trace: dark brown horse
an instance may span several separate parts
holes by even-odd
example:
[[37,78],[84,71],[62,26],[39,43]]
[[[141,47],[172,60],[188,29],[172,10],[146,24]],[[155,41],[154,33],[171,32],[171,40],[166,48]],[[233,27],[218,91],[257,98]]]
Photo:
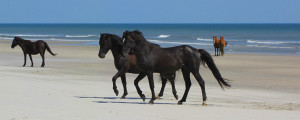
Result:
[[[126,82],[126,77],[125,73],[133,73],[137,74],[141,72],[141,70],[136,64],[136,56],[133,54],[129,55],[128,59],[126,59],[122,58],[122,52],[123,42],[121,38],[122,37],[116,36],[118,35],[103,33],[105,34],[101,34],[99,42],[100,48],[98,56],[101,58],[105,58],[105,56],[109,50],[111,50],[114,58],[114,62],[115,66],[118,71],[114,76],[112,79],[113,85],[113,89],[117,97],[119,92],[117,88],[116,83],[117,78],[121,76],[122,84],[123,84],[124,92],[121,98],[125,98],[128,93],[127,91]],[[159,97],[163,96],[164,89],[166,84],[167,80],[169,80],[172,86],[172,91],[175,98],[178,99],[177,93],[176,91],[174,82],[175,78],[175,71],[174,73],[166,74],[161,74],[162,86],[160,93],[158,96]],[[145,76],[146,75],[143,74],[139,75],[138,79],[141,79],[145,77]]]
[[15,37],[12,43],[11,48],[13,48],[18,45],[20,46],[24,54],[24,62],[23,66],[27,65],[26,64],[26,54],[28,54],[30,58],[31,62],[31,67],[33,67],[32,55],[40,54],[42,58],[42,63],[41,67],[44,67],[45,63],[44,58],[46,57],[44,56],[46,48],[47,50],[50,54],[54,56],[58,54],[56,54],[52,53],[52,52],[48,45],[45,41],[41,40],[35,41],[37,42],[32,42],[29,40],[25,40],[19,37]]
[[[192,73],[198,82],[201,88],[202,92],[203,101],[203,105],[206,105],[206,98],[207,100],[205,89],[205,83],[201,76],[199,72],[200,63],[202,62],[203,66],[206,63],[212,72],[219,84],[222,88],[227,87],[231,87],[221,75],[212,58],[210,54],[206,51],[202,49],[196,49],[190,46],[185,45],[167,48],[161,48],[159,45],[148,42],[144,37],[141,32],[137,31],[129,32],[131,31],[125,31],[123,34],[123,38],[125,39],[123,47],[123,54],[125,58],[129,56],[128,52],[133,49],[136,55],[137,63],[138,67],[142,69],[142,72],[139,74],[146,74],[148,78],[150,87],[152,94],[152,98],[149,102],[150,104],[154,104],[155,96],[153,78],[153,72],[157,72],[167,74],[173,73],[178,70],[181,69],[184,79],[186,87],[184,94],[182,98],[177,104],[181,104],[186,101],[187,96],[191,85],[190,77],[190,73]],[[137,90],[140,96],[144,96],[138,85],[136,86]]]
[[225,36],[220,36],[220,39],[217,39],[217,36],[213,36],[213,39],[215,51],[215,56],[219,56],[220,55],[220,51],[222,56],[224,55],[224,47],[227,46],[227,42],[225,42],[224,37]]

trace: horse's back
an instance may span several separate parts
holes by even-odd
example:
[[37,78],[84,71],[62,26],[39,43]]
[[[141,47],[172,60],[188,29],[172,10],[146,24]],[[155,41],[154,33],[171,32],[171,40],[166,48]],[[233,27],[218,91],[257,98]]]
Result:
[[221,39],[215,39],[214,42],[214,44],[219,44],[221,41]]
[[[184,66],[188,60],[189,59],[199,55],[198,50],[190,46],[186,45],[182,45],[182,46],[171,47],[167,48],[162,48],[159,54],[158,52],[154,53],[156,54],[154,61],[155,61],[155,69],[157,68],[156,72],[160,72],[164,71],[164,73],[172,73],[175,71],[176,71]],[[199,58],[201,57],[197,57]]]
[[221,36],[220,40],[220,44],[221,43],[224,48],[226,44],[226,43],[223,36],[222,38]]
[[34,42],[29,41],[31,42],[30,45],[31,43],[30,48],[30,53],[35,55],[36,54],[43,52],[46,48],[45,49],[46,45],[45,44],[46,42],[42,40],[38,40]]

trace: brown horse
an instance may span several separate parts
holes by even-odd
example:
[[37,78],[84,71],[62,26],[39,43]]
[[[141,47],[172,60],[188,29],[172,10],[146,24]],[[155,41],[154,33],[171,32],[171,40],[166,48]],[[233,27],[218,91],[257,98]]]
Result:
[[24,54],[24,61],[23,68],[26,64],[26,54],[28,54],[30,58],[31,62],[31,67],[33,67],[33,63],[31,54],[32,55],[35,55],[39,53],[40,53],[40,54],[42,58],[42,63],[41,67],[44,67],[45,63],[44,58],[45,58],[44,56],[46,48],[48,52],[54,56],[58,54],[56,54],[52,53],[52,52],[48,45],[45,41],[41,40],[39,40],[35,42],[33,42],[29,40],[25,40],[19,37],[15,37],[12,43],[11,48],[13,48],[18,45],[20,46]]
[[217,36],[213,36],[213,39],[215,51],[215,56],[219,56],[220,55],[220,51],[222,56],[224,55],[224,47],[227,46],[227,42],[225,42],[224,37],[225,36],[220,36],[220,39],[217,39]]

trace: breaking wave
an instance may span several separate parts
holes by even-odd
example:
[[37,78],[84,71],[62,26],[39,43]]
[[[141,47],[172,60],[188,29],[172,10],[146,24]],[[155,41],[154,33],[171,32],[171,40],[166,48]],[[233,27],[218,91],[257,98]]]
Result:
[[166,38],[172,36],[170,35],[166,35],[162,34],[157,37],[159,38]]
[[171,42],[167,41],[155,40],[148,40],[155,43],[173,44],[182,45],[212,45],[214,44],[206,43],[201,43],[187,42]]

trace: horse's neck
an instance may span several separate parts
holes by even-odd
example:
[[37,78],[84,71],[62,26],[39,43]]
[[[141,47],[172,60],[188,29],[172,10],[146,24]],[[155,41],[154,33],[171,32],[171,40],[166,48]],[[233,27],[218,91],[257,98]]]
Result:
[[135,50],[136,54],[137,57],[142,56],[144,57],[146,55],[147,56],[153,47],[154,43],[153,45],[149,42],[148,41],[144,42],[144,43],[137,46],[137,50],[136,51]]
[[122,50],[122,46],[118,45],[114,45],[111,49],[113,56],[115,60],[119,60],[120,59],[122,55],[122,51],[120,50]]
[[25,47],[25,45],[27,41],[22,39],[19,39],[17,43],[18,43],[18,44],[21,48]]

